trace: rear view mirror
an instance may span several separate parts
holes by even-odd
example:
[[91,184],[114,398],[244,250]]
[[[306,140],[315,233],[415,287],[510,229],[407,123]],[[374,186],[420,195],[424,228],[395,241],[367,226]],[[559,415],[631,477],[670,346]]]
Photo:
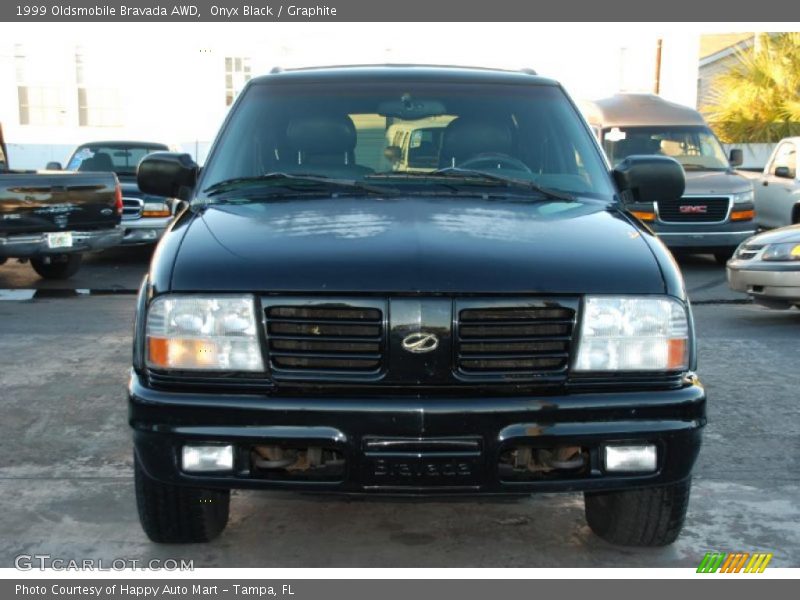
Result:
[[147,194],[184,199],[188,199],[197,181],[198,166],[188,153],[156,152],[148,155],[140,162],[137,171],[137,184],[141,191]]
[[398,100],[381,102],[378,106],[378,114],[387,117],[393,117],[408,120],[414,120],[446,114],[446,108],[444,104],[437,100],[418,99],[412,98],[410,94],[405,94]]
[[739,166],[743,164],[743,150],[736,148],[730,150],[729,161],[730,165],[734,167]]
[[683,195],[685,188],[685,178],[683,168],[676,160],[666,156],[650,155],[632,155],[620,162],[611,173],[622,194],[623,202],[657,202],[677,199]]
[[793,179],[794,175],[791,171],[788,166],[779,166],[775,168],[774,173],[775,177],[789,179]]
[[59,171],[63,169],[62,164],[56,161],[52,161],[47,163],[45,168],[46,170]]

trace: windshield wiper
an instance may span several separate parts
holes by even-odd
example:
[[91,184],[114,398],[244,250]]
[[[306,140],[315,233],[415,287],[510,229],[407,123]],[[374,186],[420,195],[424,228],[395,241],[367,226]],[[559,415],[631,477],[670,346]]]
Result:
[[428,172],[417,172],[385,173],[369,175],[364,179],[416,179],[443,180],[451,187],[458,182],[470,185],[489,185],[499,187],[511,187],[534,192],[547,198],[567,202],[574,202],[578,199],[571,194],[557,190],[540,186],[533,182],[528,180],[506,177],[492,174],[477,170],[463,169],[456,167],[450,167]]
[[368,185],[354,180],[336,179],[318,175],[307,174],[291,174],[280,172],[274,172],[257,176],[233,178],[216,183],[203,190],[204,194],[210,197],[251,187],[276,186],[304,192],[342,192],[383,195],[384,196],[397,194],[396,190]]

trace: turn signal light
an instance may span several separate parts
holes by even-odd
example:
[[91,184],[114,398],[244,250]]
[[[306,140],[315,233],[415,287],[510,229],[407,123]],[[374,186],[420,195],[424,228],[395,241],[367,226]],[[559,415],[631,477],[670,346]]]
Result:
[[171,212],[168,210],[144,210],[142,213],[142,217],[167,217],[171,216]]
[[149,338],[149,358],[152,365],[158,368],[214,368],[218,362],[217,353],[218,355],[217,344],[212,341],[172,338],[154,338]]
[[755,210],[745,210],[743,211],[735,211],[731,213],[731,221],[739,221],[750,220],[754,219],[755,215]]
[[639,211],[631,211],[631,214],[640,220],[646,222],[650,222],[655,221],[655,214],[651,212]]
[[685,339],[678,338],[668,339],[668,352],[667,369],[679,369],[685,367],[688,363],[688,347]]

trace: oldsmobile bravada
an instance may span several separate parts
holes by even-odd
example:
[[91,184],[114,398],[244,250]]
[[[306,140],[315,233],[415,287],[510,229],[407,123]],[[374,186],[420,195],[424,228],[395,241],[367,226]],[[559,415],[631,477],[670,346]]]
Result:
[[[158,542],[198,542],[216,537],[227,524],[231,488],[376,495],[488,496],[583,491],[588,525],[603,538],[624,545],[664,545],[676,540],[687,510],[692,468],[700,447],[707,397],[697,377],[693,321],[680,272],[664,245],[626,211],[630,202],[659,202],[683,194],[683,170],[674,159],[663,156],[629,157],[612,171],[586,123],[559,83],[528,73],[433,67],[343,67],[274,72],[252,80],[237,99],[201,171],[188,155],[155,152],[140,163],[137,182],[145,193],[181,198],[190,203],[162,238],[138,297],[132,369],[128,388],[139,516],[147,536]],[[433,120],[446,121],[433,165],[404,170],[386,159],[387,131],[414,131]]]

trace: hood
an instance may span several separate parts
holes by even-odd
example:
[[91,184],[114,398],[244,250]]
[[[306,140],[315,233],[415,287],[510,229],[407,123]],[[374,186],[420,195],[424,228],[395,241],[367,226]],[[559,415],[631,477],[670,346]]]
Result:
[[396,292],[403,293],[664,293],[665,285],[657,262],[643,237],[650,234],[640,231],[618,213],[597,204],[416,197],[369,198],[268,201],[248,204],[208,206],[181,227],[187,228],[176,257],[170,287],[175,291],[236,291],[338,293]]
[[764,232],[747,239],[747,244],[765,244],[786,242],[788,243],[795,242],[800,243],[800,224],[798,224]]
[[748,179],[732,171],[690,171],[685,171],[686,186],[685,194],[700,195],[706,194],[723,195],[746,192],[752,190],[752,182]]

